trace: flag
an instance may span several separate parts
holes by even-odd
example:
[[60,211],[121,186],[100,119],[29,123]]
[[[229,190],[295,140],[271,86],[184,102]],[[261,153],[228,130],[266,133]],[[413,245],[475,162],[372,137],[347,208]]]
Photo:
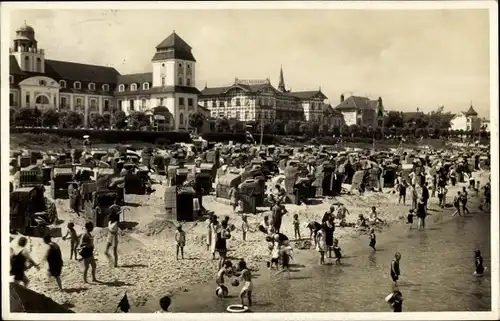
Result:
[[128,313],[130,309],[130,306],[126,292],[125,294],[121,300],[120,301],[118,305],[116,310],[120,309],[122,312],[127,313]]

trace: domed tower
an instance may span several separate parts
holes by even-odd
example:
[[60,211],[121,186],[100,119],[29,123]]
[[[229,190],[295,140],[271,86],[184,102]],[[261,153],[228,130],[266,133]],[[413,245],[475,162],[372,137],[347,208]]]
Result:
[[35,30],[25,22],[25,24],[16,30],[16,36],[14,40],[14,46],[11,50],[11,54],[14,55],[22,71],[31,72],[45,73],[45,63],[44,50],[37,47],[37,41],[35,38]]

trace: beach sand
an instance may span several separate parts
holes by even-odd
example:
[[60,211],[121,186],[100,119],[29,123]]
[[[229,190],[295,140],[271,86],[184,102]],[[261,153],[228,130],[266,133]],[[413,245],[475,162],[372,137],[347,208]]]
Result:
[[[33,268],[26,272],[31,281],[29,288],[46,295],[76,312],[88,313],[105,312],[114,312],[122,296],[127,293],[132,308],[144,306],[148,300],[157,300],[168,293],[175,296],[179,291],[188,292],[191,285],[206,282],[214,282],[218,261],[212,259],[212,255],[206,248],[207,222],[190,222],[183,224],[186,235],[185,259],[177,261],[175,257],[175,223],[165,219],[163,198],[165,185],[154,185],[156,191],[151,195],[126,195],[125,200],[130,206],[125,207],[124,221],[138,223],[133,229],[121,231],[119,247],[119,268],[112,268],[104,253],[107,232],[99,227],[94,230],[97,264],[97,278],[101,283],[84,284],[82,275],[83,267],[81,262],[69,259],[69,241],[64,241],[59,237],[53,240],[60,245],[65,260],[62,275],[62,282],[66,292],[59,292],[54,279],[47,277],[47,263],[42,264],[40,272]],[[331,199],[325,199],[323,203],[316,205],[286,205],[288,212],[283,219],[281,232],[293,239],[293,214],[299,214],[302,238],[309,237],[309,232],[303,225],[312,220],[319,221],[333,202],[342,202],[350,212],[346,222],[355,223],[359,214],[367,214],[371,206],[376,206],[380,218],[387,223],[377,233],[390,233],[390,223],[405,221],[411,199],[407,196],[406,206],[397,204],[397,196],[386,189],[384,193],[368,192],[362,197],[355,195],[347,195]],[[241,226],[241,218],[233,212],[229,205],[216,201],[214,196],[206,196],[203,200],[204,207],[213,211],[221,219],[227,215],[236,228],[228,242],[229,257],[235,259],[244,258],[251,269],[257,270],[263,261],[267,260],[268,250],[264,235],[256,229],[265,216],[271,214],[268,208],[260,208],[260,213],[247,215],[250,228],[246,243],[242,241]],[[66,234],[66,226],[70,221],[75,222],[78,234],[82,232],[83,220],[69,211],[69,200],[55,200],[59,217],[64,222],[53,228],[61,228],[62,235]],[[32,255],[37,263],[42,259],[46,248],[41,239],[32,237],[30,246]],[[335,235],[340,241],[359,236],[361,232],[352,227],[336,228]],[[459,186],[449,188],[448,203],[450,203]],[[487,173],[474,173],[484,184],[488,177]]]

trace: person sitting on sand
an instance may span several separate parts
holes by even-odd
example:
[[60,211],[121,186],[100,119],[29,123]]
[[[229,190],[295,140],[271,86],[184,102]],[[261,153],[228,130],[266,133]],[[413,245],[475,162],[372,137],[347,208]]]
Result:
[[370,221],[374,222],[375,223],[383,223],[383,219],[382,221],[378,216],[378,213],[375,206],[372,206],[369,213]]
[[346,226],[346,218],[350,213],[344,205],[345,204],[339,204],[339,207],[337,211],[337,218],[340,222],[340,226],[342,227]]

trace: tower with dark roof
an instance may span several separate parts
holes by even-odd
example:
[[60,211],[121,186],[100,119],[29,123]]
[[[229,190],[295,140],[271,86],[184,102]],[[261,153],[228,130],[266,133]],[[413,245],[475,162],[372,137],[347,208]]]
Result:
[[284,78],[282,66],[280,68],[280,75],[279,79],[278,90],[282,92],[287,92],[286,90]]
[[190,87],[195,87],[195,65],[196,61],[192,53],[192,48],[178,35],[173,30],[173,33],[156,46],[156,53],[152,59],[153,69],[153,87],[181,86]]
[[45,58],[43,49],[38,49],[37,42],[34,29],[25,22],[23,26],[16,30],[16,36],[13,42],[13,48],[11,48],[11,53],[16,59],[21,70],[25,72],[30,72],[45,73]]

